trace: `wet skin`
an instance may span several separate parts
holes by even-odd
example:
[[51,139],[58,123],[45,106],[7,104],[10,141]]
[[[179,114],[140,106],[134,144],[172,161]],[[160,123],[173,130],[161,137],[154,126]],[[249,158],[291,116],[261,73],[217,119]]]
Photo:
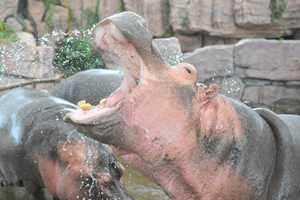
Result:
[[1,186],[16,185],[22,185],[38,200],[46,199],[41,188],[46,188],[56,199],[67,200],[87,199],[96,200],[106,199],[111,200],[119,199],[128,200],[132,199],[128,195],[120,180],[123,172],[122,166],[116,159],[109,147],[85,136],[76,130],[76,127],[63,121],[62,119],[66,112],[76,108],[76,106],[68,102],[58,98],[52,97],[45,93],[26,89],[15,89],[0,97],[0,180]]
[[75,104],[82,100],[84,100],[94,105],[98,104],[102,99],[107,97],[120,86],[123,78],[123,74],[119,71],[115,70],[101,69],[93,69],[79,72],[63,81],[54,88],[51,92],[52,95],[66,100]]
[[117,63],[124,68],[124,78],[120,87],[108,98],[105,108],[95,108],[89,111],[76,110],[67,114],[65,119],[76,125],[90,136],[108,144],[114,145],[124,152],[123,157],[129,163],[160,184],[172,199],[185,200],[222,200],[270,200],[299,199],[300,193],[300,171],[298,167],[300,163],[300,116],[282,116],[263,109],[255,111],[240,102],[218,94],[218,86],[206,86],[197,84],[197,72],[194,66],[186,63],[182,63],[176,66],[169,66],[164,63],[151,44],[151,36],[145,27],[143,19],[133,13],[125,12],[106,19],[98,24],[94,32],[95,46],[99,51],[112,55]]

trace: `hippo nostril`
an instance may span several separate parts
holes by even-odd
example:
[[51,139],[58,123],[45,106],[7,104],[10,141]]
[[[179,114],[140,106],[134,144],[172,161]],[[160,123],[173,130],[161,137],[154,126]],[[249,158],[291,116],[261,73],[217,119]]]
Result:
[[188,67],[184,67],[184,69],[190,74],[192,74],[191,68],[190,70]]

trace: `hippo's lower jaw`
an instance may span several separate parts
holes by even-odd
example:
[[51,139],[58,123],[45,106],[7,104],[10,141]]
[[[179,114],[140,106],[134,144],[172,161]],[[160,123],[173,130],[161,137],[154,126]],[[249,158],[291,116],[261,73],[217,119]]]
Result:
[[82,131],[88,133],[86,134],[92,133],[90,136],[98,140],[108,144],[116,145],[120,147],[124,146],[124,138],[123,133],[125,128],[124,115],[123,117],[124,111],[124,101],[128,96],[138,85],[139,80],[135,78],[128,73],[124,78],[120,87],[113,92],[110,96],[106,98],[104,105],[96,106],[89,110],[78,109],[70,112],[65,115],[64,120],[74,124]]

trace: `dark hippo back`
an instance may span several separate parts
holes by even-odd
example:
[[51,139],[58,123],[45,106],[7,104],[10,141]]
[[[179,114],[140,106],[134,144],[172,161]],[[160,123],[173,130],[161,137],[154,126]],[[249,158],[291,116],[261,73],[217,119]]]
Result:
[[23,184],[28,191],[34,196],[36,200],[44,200],[45,198],[41,189],[46,187],[49,192],[60,199],[89,199],[93,200],[102,199],[112,200],[116,199],[125,200],[131,200],[120,181],[122,174],[122,168],[109,147],[90,138],[79,132],[74,125],[65,122],[63,119],[66,113],[73,109],[77,108],[77,106],[64,100],[51,96],[47,93],[26,89],[15,89],[0,97],[0,182],[3,186]]
[[61,83],[57,86],[55,88],[51,93],[53,95],[74,103],[84,100],[92,104],[98,104],[100,100],[108,96],[119,87],[122,81],[123,74],[120,71],[103,69],[92,69],[94,70],[89,70],[78,73],[68,78]]
[[269,110],[261,108],[257,108],[259,109],[255,109],[260,115],[270,126],[273,132],[277,149],[276,156],[276,163],[273,172],[273,176],[270,183],[269,197],[275,200],[281,200],[285,199],[294,200],[298,200],[300,196],[300,135],[299,128],[300,120],[300,116],[294,115],[278,115]]
[[[0,97],[0,161],[0,182],[4,185],[12,185],[17,184],[21,175],[25,171],[22,165],[22,163],[27,161],[23,159],[26,153],[24,143],[30,136],[28,134],[35,125],[47,121],[49,118],[58,119],[57,113],[59,108],[62,112],[67,112],[68,108],[75,108],[75,105],[72,104],[54,97],[49,97],[48,93],[38,92],[27,89],[15,89]],[[52,108],[53,112],[52,114],[45,111],[50,108]],[[58,109],[53,109],[56,105]]]

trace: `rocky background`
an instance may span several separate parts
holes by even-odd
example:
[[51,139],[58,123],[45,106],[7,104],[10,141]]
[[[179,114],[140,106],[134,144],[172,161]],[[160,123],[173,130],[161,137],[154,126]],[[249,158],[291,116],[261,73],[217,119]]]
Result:
[[[134,11],[144,17],[155,37],[155,43],[166,61],[172,65],[184,61],[195,65],[199,73],[199,81],[206,83],[219,83],[222,93],[242,101],[253,107],[260,106],[266,106],[279,113],[293,113],[300,114],[300,0],[0,0],[0,94],[16,87],[27,87],[50,90],[64,78],[54,65],[55,50],[59,41],[66,36],[66,33],[71,31],[75,34],[82,29],[89,31],[92,26],[104,17],[126,10]],[[21,188],[0,188],[0,200],[30,199],[25,191]],[[116,68],[104,56],[103,60],[108,68]],[[3,27],[2,21],[11,27],[16,31],[7,30]]]
[[[225,94],[238,99],[252,106],[266,105],[280,112],[300,113],[300,0],[262,0],[256,1],[248,0],[112,0],[0,0],[0,21],[4,21],[16,30],[20,42],[11,44],[0,44],[0,66],[3,68],[0,89],[2,91],[12,88],[17,84],[40,89],[50,89],[62,78],[56,71],[52,64],[56,39],[61,37],[63,33],[77,29],[87,29],[91,27],[98,21],[105,17],[121,11],[128,10],[133,11],[145,17],[155,37],[165,39],[157,39],[157,43],[170,64],[175,64],[182,60],[193,64],[198,68],[200,81],[207,82],[215,82],[221,85],[221,91]],[[103,58],[109,68],[109,61]]]

